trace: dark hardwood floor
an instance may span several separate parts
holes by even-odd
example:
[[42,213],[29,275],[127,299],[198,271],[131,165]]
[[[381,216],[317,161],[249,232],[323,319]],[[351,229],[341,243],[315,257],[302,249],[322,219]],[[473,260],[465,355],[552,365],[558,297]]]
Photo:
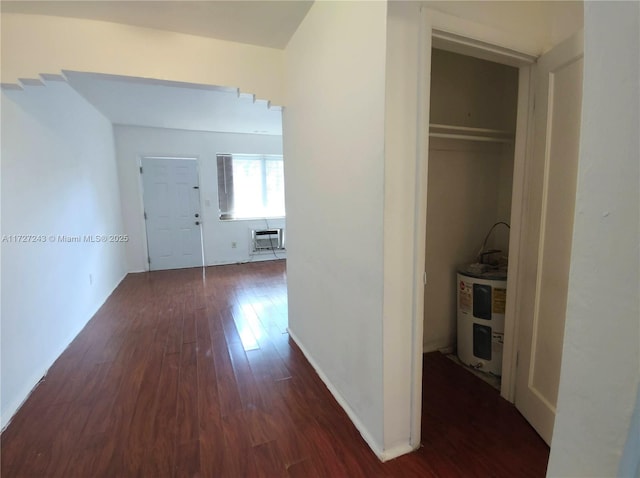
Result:
[[200,269],[130,274],[56,362],[1,435],[1,477],[248,477],[408,477],[412,476],[465,477],[542,477],[545,473],[549,449],[511,405],[499,397],[497,391],[439,354],[427,354],[424,359],[423,448],[382,465],[371,451],[287,333],[286,265],[283,261],[206,268],[206,278]]

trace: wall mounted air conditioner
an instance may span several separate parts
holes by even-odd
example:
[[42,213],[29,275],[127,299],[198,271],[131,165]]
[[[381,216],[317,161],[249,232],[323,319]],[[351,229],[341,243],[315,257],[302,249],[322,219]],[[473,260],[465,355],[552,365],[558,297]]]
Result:
[[263,252],[269,252],[273,251],[284,250],[284,232],[282,228],[253,230],[251,230],[251,253],[255,254]]

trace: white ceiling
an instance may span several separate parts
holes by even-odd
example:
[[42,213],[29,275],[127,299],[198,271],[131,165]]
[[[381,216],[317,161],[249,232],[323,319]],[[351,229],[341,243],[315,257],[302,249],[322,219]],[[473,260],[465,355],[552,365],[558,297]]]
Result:
[[267,101],[254,101],[253,95],[239,95],[236,89],[213,87],[174,82],[89,73],[64,71],[69,84],[112,122],[117,124],[202,131],[212,131],[238,133],[282,134],[281,108],[269,108]]
[[314,0],[273,1],[269,0],[255,1],[236,0],[228,1],[157,1],[153,0],[139,1],[88,1],[84,0],[68,1],[1,0],[0,8],[3,13],[22,13],[91,19],[190,34],[268,47],[283,49],[305,16]]

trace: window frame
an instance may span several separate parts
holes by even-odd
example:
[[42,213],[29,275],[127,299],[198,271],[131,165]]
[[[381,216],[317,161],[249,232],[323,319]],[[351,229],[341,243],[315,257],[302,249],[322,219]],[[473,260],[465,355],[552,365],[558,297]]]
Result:
[[[216,153],[217,170],[218,198],[218,220],[226,222],[229,221],[243,221],[261,219],[286,219],[286,209],[284,215],[269,215],[245,217],[237,217],[234,215],[235,207],[235,199],[236,195],[234,190],[233,171],[233,160],[250,159],[259,160],[260,164],[260,176],[262,191],[262,203],[263,207],[266,205],[268,197],[267,188],[267,174],[266,167],[267,161],[281,161],[284,168],[284,159],[282,154],[244,153]],[[226,211],[221,210],[224,204]]]

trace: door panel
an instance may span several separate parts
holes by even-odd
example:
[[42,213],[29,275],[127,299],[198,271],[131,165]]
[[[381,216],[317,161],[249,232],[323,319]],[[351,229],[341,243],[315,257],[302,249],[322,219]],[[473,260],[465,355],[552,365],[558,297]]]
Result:
[[528,185],[525,198],[525,224],[524,259],[520,274],[522,298],[518,308],[520,322],[515,404],[547,443],[551,443],[560,374],[572,239],[581,118],[582,82],[582,32],[540,57],[538,62],[536,77],[536,99],[534,145],[533,157],[528,169]]
[[203,266],[202,246],[200,226],[195,224],[200,221],[200,210],[197,165],[197,160],[173,158],[142,158],[143,170],[142,178],[143,186],[143,198],[146,215],[147,240],[150,263],[150,270],[172,269]]

